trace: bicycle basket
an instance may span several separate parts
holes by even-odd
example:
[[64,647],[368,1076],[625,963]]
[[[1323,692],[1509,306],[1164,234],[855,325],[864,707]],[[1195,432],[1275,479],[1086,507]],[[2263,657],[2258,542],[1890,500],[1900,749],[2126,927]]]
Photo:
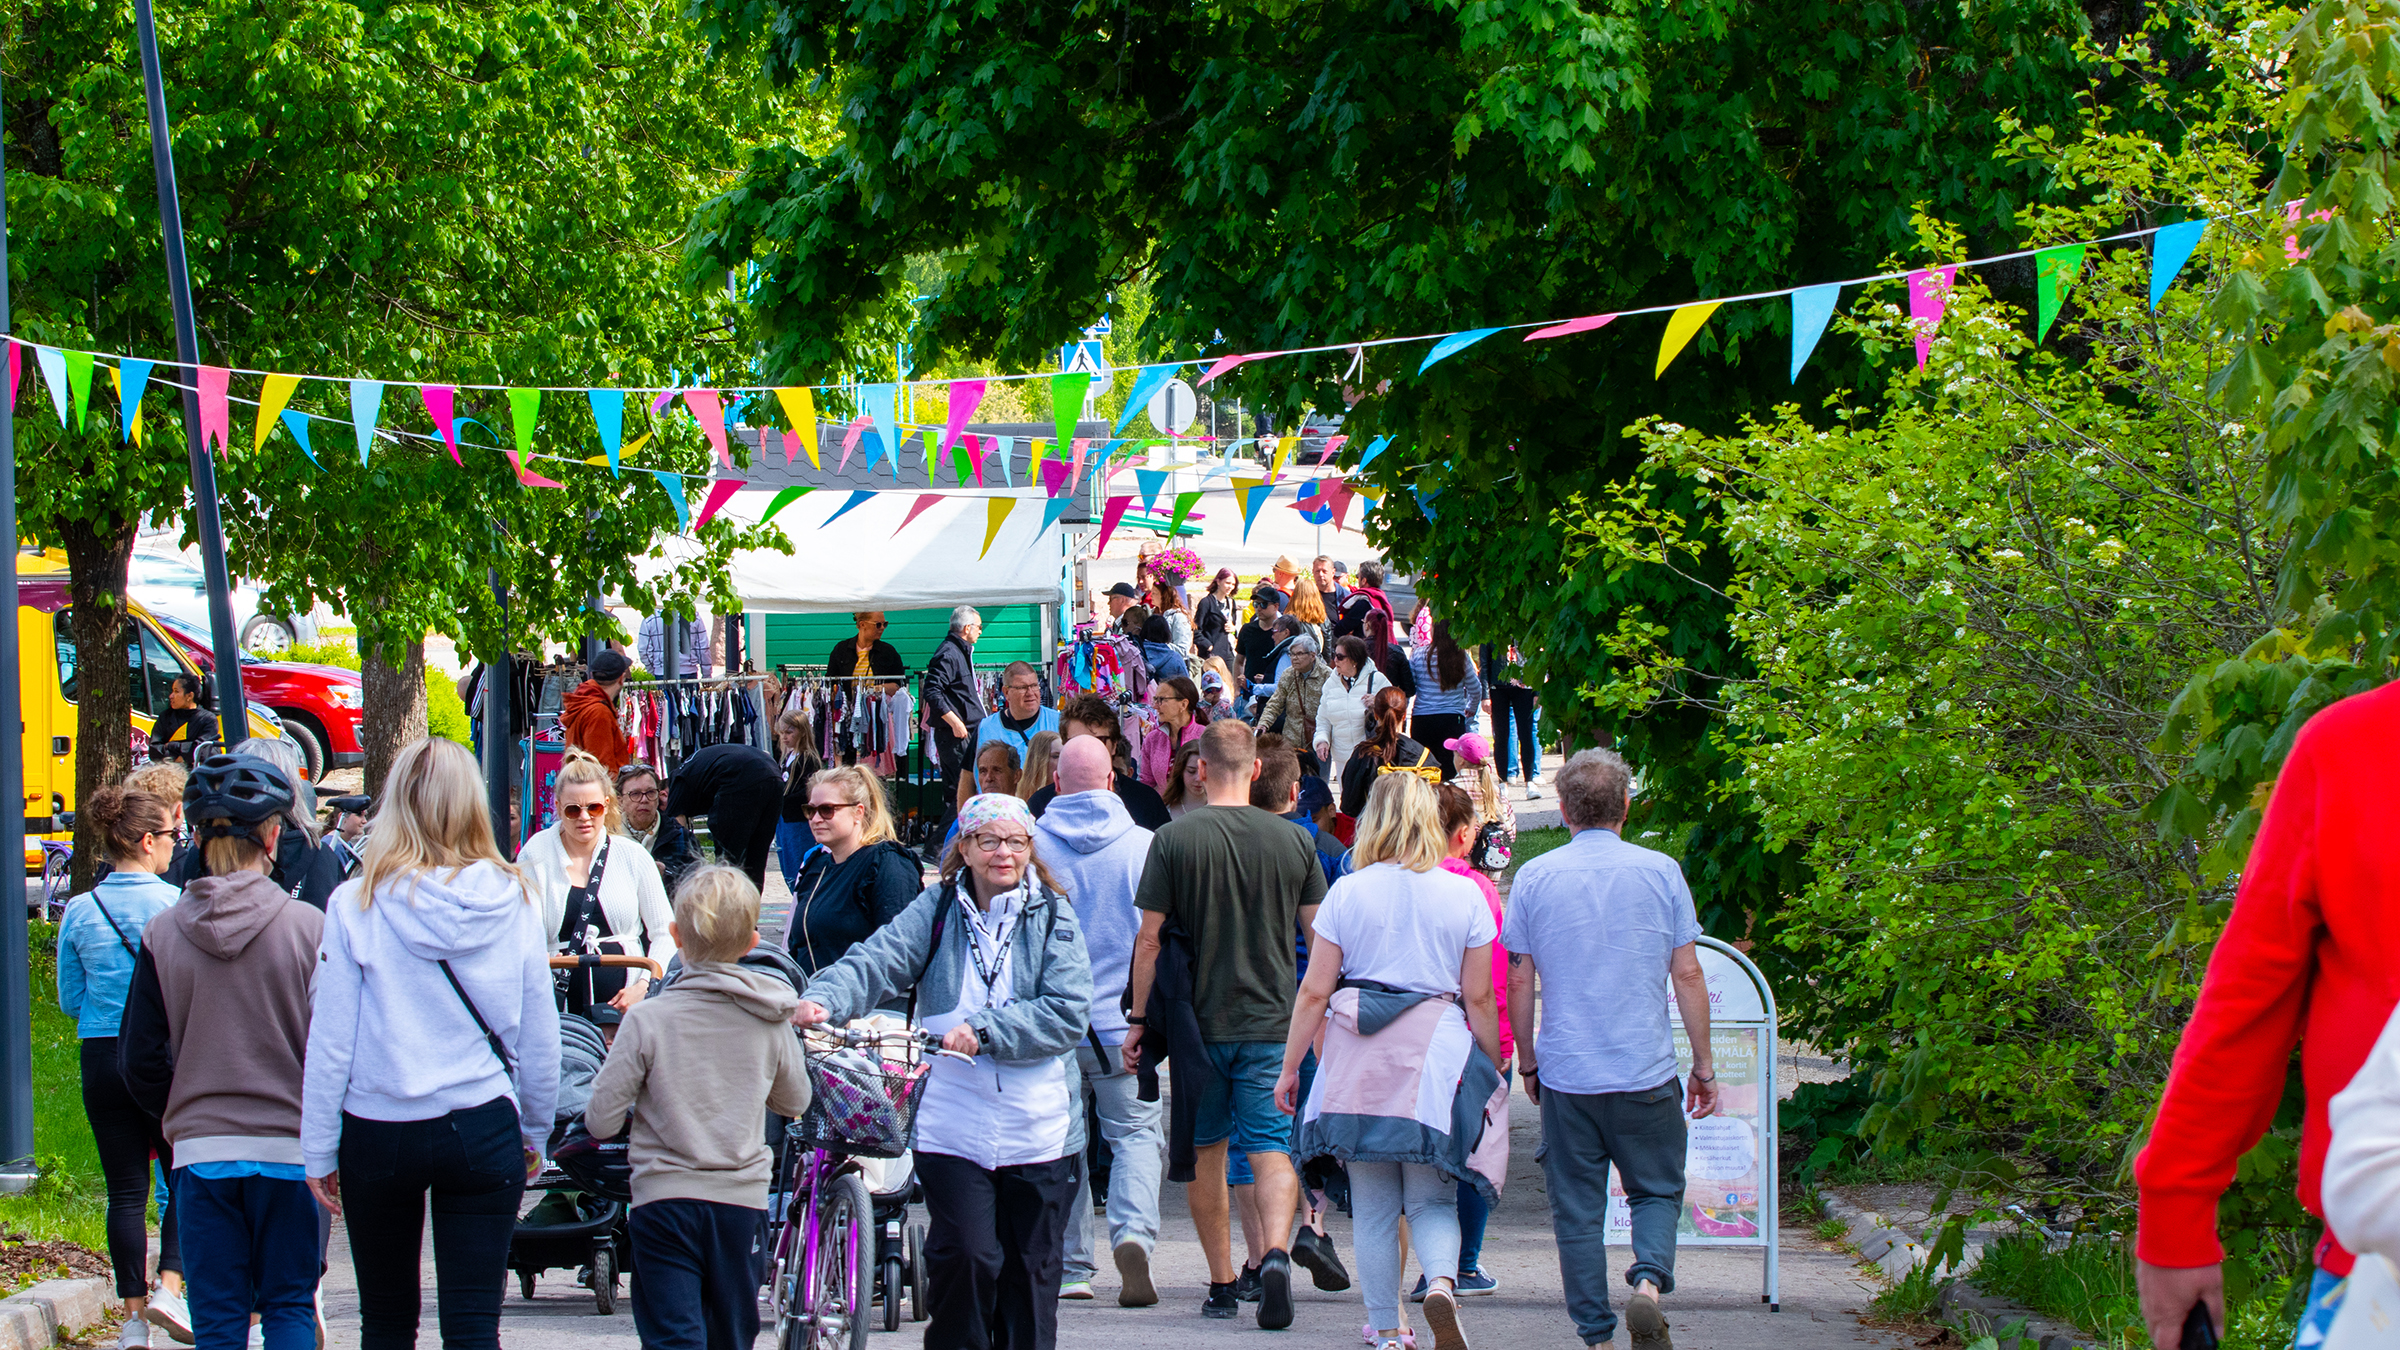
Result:
[[887,1058],[870,1049],[848,1048],[825,1054],[807,1053],[812,1092],[811,1105],[790,1128],[790,1137],[805,1147],[820,1147],[862,1157],[897,1158],[912,1147],[915,1120],[929,1065],[912,1054],[905,1062]]

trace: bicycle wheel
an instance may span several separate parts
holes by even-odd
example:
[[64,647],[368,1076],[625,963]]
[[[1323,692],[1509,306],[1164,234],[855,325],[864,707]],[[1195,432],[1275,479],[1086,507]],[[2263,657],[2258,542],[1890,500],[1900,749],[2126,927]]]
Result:
[[865,1350],[868,1336],[872,1276],[868,1250],[873,1241],[872,1202],[863,1180],[852,1172],[836,1177],[821,1193],[817,1216],[817,1249],[809,1280],[811,1297],[809,1343],[812,1350]]
[[783,1195],[785,1207],[773,1228],[772,1264],[768,1290],[774,1350],[801,1350],[807,1340],[801,1319],[803,1303],[800,1276],[802,1257],[799,1238],[807,1211],[806,1200],[789,1183],[793,1178],[787,1176],[787,1188]]
[[71,895],[72,849],[46,849],[44,859],[41,919],[47,922],[56,922],[61,918]]

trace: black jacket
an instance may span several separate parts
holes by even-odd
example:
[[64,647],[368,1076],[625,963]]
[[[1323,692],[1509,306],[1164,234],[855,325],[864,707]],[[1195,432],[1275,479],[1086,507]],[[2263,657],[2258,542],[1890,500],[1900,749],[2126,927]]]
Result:
[[170,709],[158,715],[149,734],[150,757],[155,760],[171,757],[190,762],[197,743],[219,739],[219,722],[215,713],[203,707],[188,709]]
[[[1244,625],[1237,638],[1236,650],[1244,659],[1241,675],[1246,685],[1273,683],[1275,679],[1274,668],[1281,644],[1271,631],[1253,621]],[[1246,696],[1249,692],[1246,686],[1242,693]]]
[[1169,1114],[1167,1181],[1188,1183],[1196,1179],[1196,1120],[1198,1104],[1220,1078],[1203,1042],[1194,999],[1196,991],[1196,954],[1179,923],[1169,918],[1160,930],[1160,946],[1144,1018],[1141,1053],[1137,1069],[1137,1098],[1148,1103],[1159,1099],[1157,1067],[1163,1061],[1169,1068],[1172,1087]]
[[976,691],[971,650],[958,634],[947,635],[924,669],[919,704],[928,723],[941,726],[944,712],[956,714],[971,739],[975,728],[985,714],[980,697]]
[[[1113,786],[1134,824],[1142,828],[1155,831],[1170,823],[1174,818],[1157,791],[1137,778],[1120,772],[1115,774]],[[1057,796],[1055,786],[1045,786],[1027,800],[1029,812],[1038,820]]]
[[665,814],[685,818],[710,813],[744,798],[762,813],[769,808],[779,809],[784,786],[783,773],[775,758],[752,746],[731,741],[703,747],[684,760],[677,768],[671,780]]
[[888,923],[916,899],[924,887],[921,862],[911,850],[895,841],[864,845],[838,864],[822,846],[811,847],[802,859],[790,917],[784,937],[786,949],[809,977],[838,960],[854,945]]
[[[287,822],[280,837],[270,879],[298,900],[322,912],[326,910],[331,892],[344,881],[345,859],[329,843],[310,844],[304,835]],[[163,878],[181,889],[208,874],[200,847],[188,847],[176,853]]]
[[[905,680],[905,666],[896,648],[886,641],[876,640],[868,651],[871,671],[878,679]],[[833,648],[827,664],[827,675],[834,678],[846,678],[851,676],[856,667],[859,639],[854,635],[838,643]]]
[[[1339,808],[1343,814],[1356,818],[1363,812],[1366,799],[1373,788],[1377,774],[1386,761],[1378,759],[1367,745],[1362,744],[1350,757],[1341,776]],[[1403,734],[1398,739],[1395,753],[1389,762],[1401,767],[1412,766],[1428,756],[1423,746]],[[1427,759],[1428,764],[1438,764],[1438,760]]]
[[1212,593],[1203,596],[1196,607],[1193,620],[1194,645],[1202,660],[1214,656],[1231,663],[1235,656],[1232,628],[1233,615],[1227,603]]
[[813,749],[804,748],[785,772],[785,784],[780,819],[787,823],[798,823],[806,820],[805,810],[809,794],[809,780],[824,766]]

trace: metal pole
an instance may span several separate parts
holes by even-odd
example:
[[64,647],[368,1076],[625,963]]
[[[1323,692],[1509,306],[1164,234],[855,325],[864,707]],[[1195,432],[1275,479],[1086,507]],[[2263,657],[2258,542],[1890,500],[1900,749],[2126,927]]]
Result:
[[[0,1085],[0,1193],[22,1192],[36,1180],[30,1013],[29,935],[23,894],[24,806],[21,732],[0,738],[0,858],[19,879],[19,893],[0,912],[0,1067],[6,1078]],[[14,556],[18,534],[15,495],[13,396],[0,409],[0,537],[8,541],[10,564],[0,571],[0,692],[9,706],[20,707],[18,591]],[[0,332],[11,328],[7,262],[4,149],[0,149]]]
[[487,798],[497,840],[504,856],[514,858],[516,839],[509,807],[513,783],[515,738],[512,730],[513,652],[507,639],[507,592],[494,569],[486,574],[500,608],[502,639],[498,661],[486,660],[483,690],[484,745]]
[[221,732],[228,745],[247,736],[247,717],[213,461],[200,433],[197,379],[199,352],[154,19],[150,0],[134,0],[147,98],[149,128],[177,348],[194,507],[208,600]]

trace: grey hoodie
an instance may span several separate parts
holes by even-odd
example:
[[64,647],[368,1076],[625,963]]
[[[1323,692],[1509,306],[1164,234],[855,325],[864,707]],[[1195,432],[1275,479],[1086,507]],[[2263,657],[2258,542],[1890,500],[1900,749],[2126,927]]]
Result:
[[[337,888],[327,908],[308,1049],[302,1138],[308,1174],[319,1177],[335,1169],[343,1112],[378,1121],[428,1121],[508,1095],[519,1109],[524,1146],[541,1153],[551,1128],[561,1061],[554,988],[536,908],[513,870],[482,861],[452,873],[425,872],[383,885],[369,903],[358,880]],[[499,1035],[514,1070],[513,1081],[439,963],[445,959],[484,1022]]]
[[1038,820],[1034,830],[1037,854],[1061,883],[1074,908],[1089,959],[1091,983],[1090,1023],[1102,1044],[1120,1045],[1127,1030],[1122,1002],[1140,917],[1133,903],[1154,833],[1135,824],[1115,792],[1104,789],[1056,797]]
[[695,963],[682,969],[673,983],[629,1010],[593,1088],[585,1124],[595,1138],[613,1137],[633,1117],[629,1143],[633,1204],[681,1198],[764,1210],[772,1170],[772,1153],[763,1140],[765,1111],[797,1118],[808,1106],[811,1091],[799,1038],[790,1023],[800,1001],[790,982],[767,970],[726,963]]

